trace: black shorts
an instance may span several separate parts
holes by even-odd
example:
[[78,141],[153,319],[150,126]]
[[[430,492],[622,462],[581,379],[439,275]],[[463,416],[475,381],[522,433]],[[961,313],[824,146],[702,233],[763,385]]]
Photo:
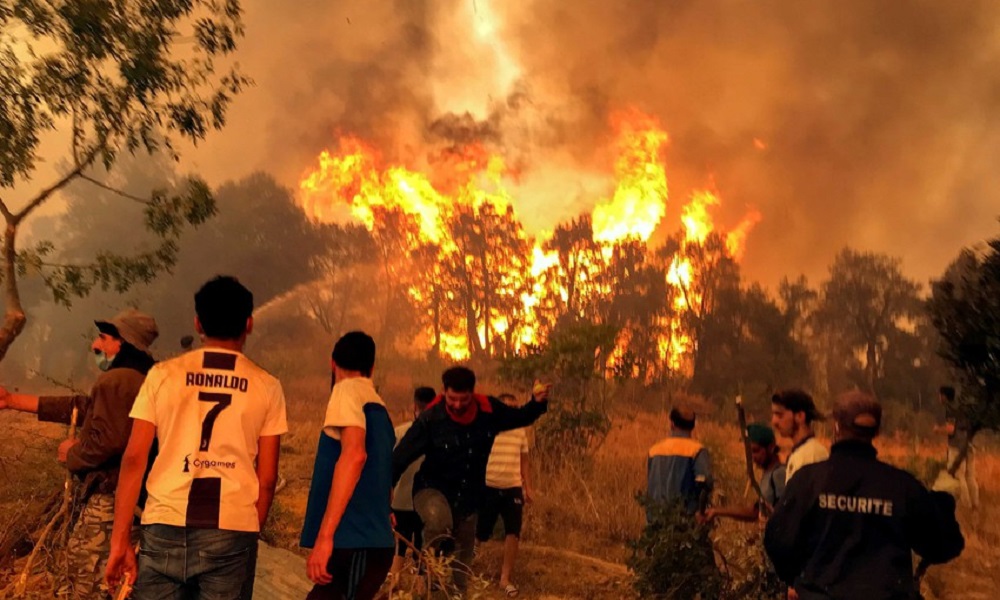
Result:
[[505,536],[520,536],[522,526],[524,501],[521,487],[501,489],[487,487],[478,516],[477,537],[480,541],[488,541],[491,537],[498,517],[503,520]]
[[339,549],[335,548],[328,563],[328,572],[334,577],[331,583],[323,585],[314,585],[305,600],[372,600],[384,582],[391,567],[394,553],[392,548],[360,549]]
[[[418,550],[422,549],[422,534],[423,524],[417,512],[413,510],[399,510],[393,509],[393,514],[396,520],[395,532],[400,536],[411,543]],[[408,546],[402,542],[397,540],[396,545],[396,554],[399,556],[405,556]]]

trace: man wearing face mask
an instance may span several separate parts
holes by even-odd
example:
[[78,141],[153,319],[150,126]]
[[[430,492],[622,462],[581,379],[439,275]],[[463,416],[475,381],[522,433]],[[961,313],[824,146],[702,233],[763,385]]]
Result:
[[58,598],[105,598],[107,592],[101,588],[105,562],[108,554],[113,515],[114,495],[121,458],[128,441],[131,430],[130,410],[147,373],[155,362],[147,351],[159,333],[154,318],[135,309],[128,309],[107,320],[94,322],[99,332],[91,346],[95,361],[101,372],[88,396],[41,396],[11,393],[0,386],[0,409],[10,409],[37,414],[40,421],[69,423],[75,407],[79,429],[76,438],[64,440],[58,447],[58,458],[81,483],[78,487],[78,497],[83,507],[72,529],[67,548],[69,559],[69,587],[60,590]]
[[501,432],[528,426],[546,412],[550,386],[536,383],[530,401],[518,408],[509,407],[498,399],[475,393],[476,376],[472,370],[456,365],[442,374],[443,392],[416,419],[393,451],[393,484],[397,483],[411,463],[424,455],[424,461],[414,477],[412,503],[424,524],[423,539],[425,544],[443,550],[454,548],[457,560],[453,565],[454,581],[460,595],[464,595],[475,544],[476,516],[486,490],[486,470],[495,437]]

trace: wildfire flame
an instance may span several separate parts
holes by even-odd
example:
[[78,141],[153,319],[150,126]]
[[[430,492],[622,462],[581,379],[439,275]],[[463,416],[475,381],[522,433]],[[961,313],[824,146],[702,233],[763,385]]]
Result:
[[[488,304],[468,309],[463,320],[443,323],[436,307],[427,327],[428,345],[455,360],[463,360],[499,339],[507,352],[543,343],[547,325],[539,315],[545,305],[558,302],[581,313],[588,299],[609,293],[610,285],[597,276],[610,265],[619,244],[637,242],[646,246],[666,215],[668,192],[666,170],[660,154],[669,139],[656,120],[635,110],[614,116],[616,158],[613,168],[613,194],[595,204],[589,223],[592,228],[592,251],[566,256],[551,248],[552,231],[530,238],[521,228],[503,180],[508,173],[503,158],[476,144],[452,150],[419,167],[383,163],[379,153],[357,138],[340,137],[337,152],[322,151],[317,166],[300,181],[301,203],[306,213],[318,220],[333,221],[343,217],[344,208],[373,234],[379,234],[387,214],[401,214],[417,232],[407,240],[405,252],[414,254],[430,247],[437,265],[449,262],[469,271],[476,257],[464,255],[450,230],[457,217],[471,218],[472,233],[478,235],[477,223],[484,218],[510,219],[510,241],[530,248],[524,265],[502,265],[482,259],[481,265],[489,284],[499,297],[519,305],[504,312]],[[682,370],[695,345],[678,316],[700,305],[699,267],[678,251],[665,271],[674,314],[659,323],[657,347],[665,370]],[[711,212],[720,202],[718,196],[708,191],[695,191],[681,211],[681,247],[704,243],[716,229]],[[727,254],[736,261],[742,257],[748,234],[761,217],[753,211],[743,221],[724,235]],[[410,297],[422,302],[433,296],[443,302],[457,302],[453,293],[421,287],[437,274],[424,272],[411,283]],[[635,333],[623,328],[605,359],[606,368],[613,369],[626,355]]]

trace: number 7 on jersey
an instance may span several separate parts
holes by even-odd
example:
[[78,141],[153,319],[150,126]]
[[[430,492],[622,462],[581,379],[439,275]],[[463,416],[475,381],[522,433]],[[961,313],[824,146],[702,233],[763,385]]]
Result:
[[230,394],[203,392],[199,392],[198,401],[216,403],[216,406],[212,407],[205,416],[202,425],[200,445],[199,451],[207,451],[210,444],[215,422],[219,414],[231,405],[232,401],[232,395]]

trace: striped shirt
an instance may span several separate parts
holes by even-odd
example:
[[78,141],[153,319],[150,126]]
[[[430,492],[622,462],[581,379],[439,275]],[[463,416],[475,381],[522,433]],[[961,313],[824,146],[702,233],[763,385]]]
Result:
[[495,438],[486,469],[486,485],[491,488],[504,489],[522,487],[521,468],[521,455],[528,453],[528,442],[525,427],[500,433]]

